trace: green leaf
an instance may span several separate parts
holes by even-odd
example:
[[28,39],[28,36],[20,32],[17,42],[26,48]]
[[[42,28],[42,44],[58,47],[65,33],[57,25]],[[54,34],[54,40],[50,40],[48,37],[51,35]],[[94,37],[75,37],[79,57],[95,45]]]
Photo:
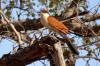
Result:
[[7,10],[6,14],[9,19],[11,16],[11,10],[9,10],[11,9]]

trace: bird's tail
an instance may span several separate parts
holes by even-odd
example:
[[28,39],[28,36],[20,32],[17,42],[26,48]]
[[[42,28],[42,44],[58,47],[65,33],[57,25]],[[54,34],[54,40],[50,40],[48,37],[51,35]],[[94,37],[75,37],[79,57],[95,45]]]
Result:
[[72,43],[70,39],[68,39],[66,35],[62,35],[63,39],[64,37],[64,42],[66,42],[71,51],[72,52],[77,55],[79,55],[79,53],[76,46],[73,44]]

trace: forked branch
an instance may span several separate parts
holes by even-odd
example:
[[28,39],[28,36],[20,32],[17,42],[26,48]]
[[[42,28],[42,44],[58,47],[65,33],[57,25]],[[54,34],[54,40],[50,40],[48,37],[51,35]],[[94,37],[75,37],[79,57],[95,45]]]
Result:
[[20,45],[20,47],[23,43],[21,39],[20,33],[16,30],[15,26],[11,23],[10,24],[11,21],[7,19],[7,18],[1,10],[0,11],[0,15],[2,15],[2,16],[7,23],[8,24],[9,24],[12,29],[15,33],[18,39],[18,41]]

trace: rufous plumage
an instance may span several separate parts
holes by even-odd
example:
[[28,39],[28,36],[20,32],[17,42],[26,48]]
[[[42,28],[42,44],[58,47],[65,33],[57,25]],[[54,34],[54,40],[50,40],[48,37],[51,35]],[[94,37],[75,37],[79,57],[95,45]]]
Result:
[[[69,29],[61,22],[54,17],[49,15],[47,10],[45,9],[41,9],[41,15],[40,13],[41,17],[41,21],[42,25],[48,28],[53,31],[54,31],[64,37],[65,37],[67,36],[65,35],[69,33]],[[73,52],[76,54],[78,54],[78,52],[74,46],[74,45],[71,44],[71,43],[67,45],[69,46],[69,47],[72,51]]]

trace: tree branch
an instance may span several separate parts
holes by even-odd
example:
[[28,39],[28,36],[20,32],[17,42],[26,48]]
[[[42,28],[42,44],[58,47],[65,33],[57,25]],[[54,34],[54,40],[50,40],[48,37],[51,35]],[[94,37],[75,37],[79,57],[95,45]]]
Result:
[[76,58],[91,58],[96,60],[100,62],[100,59],[92,56],[80,56]]
[[37,60],[41,60],[41,58],[44,59],[42,58],[47,58],[52,50],[53,53],[54,49],[53,51],[53,45],[57,43],[59,41],[55,38],[53,37],[55,36],[46,36],[44,37],[43,37],[39,40],[38,41],[36,40],[38,42],[36,42],[30,46],[27,47],[23,49],[18,50],[15,54],[5,54],[0,60],[0,66],[19,66],[17,65],[22,66],[24,66],[33,62]]
[[100,14],[98,13],[99,14],[92,15],[86,14],[84,18],[81,19],[85,22],[87,22],[92,21],[100,19]]
[[[14,55],[8,54],[4,55],[0,60],[0,66],[19,66],[17,65],[21,66],[24,66],[33,62],[41,58],[42,57],[48,56],[47,55],[47,48],[46,47],[48,46],[44,45],[40,44],[42,45],[36,46],[34,46],[28,47],[22,50],[17,51],[17,53],[13,54]],[[45,48],[44,49],[44,47],[45,47]],[[40,50],[41,50],[41,51],[40,52]]]
[[[17,30],[18,31],[20,31],[27,30],[25,31],[30,30],[37,30],[42,28],[43,27],[41,23],[40,24],[40,19],[36,20],[28,20],[17,22],[19,21],[13,22],[13,24]],[[94,36],[92,32],[89,30],[91,29],[85,28],[84,31],[80,31],[81,29],[80,27],[79,29],[76,29],[73,31],[77,34],[75,35],[86,36]],[[1,33],[6,31],[10,30],[8,31],[13,31],[11,27],[8,25],[1,25],[0,28],[0,33],[1,35],[5,33]],[[95,33],[97,33],[98,36],[100,36],[100,31],[99,33],[100,27],[100,26],[95,26],[91,28]],[[63,23],[64,24],[70,29],[71,29],[71,24],[69,24],[68,20],[64,20]],[[86,20],[90,21],[95,20],[93,19],[97,20],[95,19],[100,18],[100,16],[96,17],[98,16],[94,16],[94,17],[95,18],[91,19],[90,18]],[[19,24],[20,24],[20,25],[19,26]],[[6,26],[6,27],[5,28],[5,26]],[[23,28],[24,28],[24,29],[23,30]],[[86,34],[86,32],[87,32],[87,33]]]
[[23,43],[21,39],[20,34],[16,29],[14,25],[11,23],[10,22],[12,21],[9,21],[1,10],[0,11],[0,16],[1,14],[7,23],[7,25],[8,23],[11,28],[15,33],[18,39],[18,41],[20,45],[20,47]]
[[59,41],[58,43],[54,44],[54,54],[52,54],[53,59],[55,63],[55,66],[63,66],[67,66],[67,64],[65,65],[65,63],[63,53],[62,49],[61,44]]

